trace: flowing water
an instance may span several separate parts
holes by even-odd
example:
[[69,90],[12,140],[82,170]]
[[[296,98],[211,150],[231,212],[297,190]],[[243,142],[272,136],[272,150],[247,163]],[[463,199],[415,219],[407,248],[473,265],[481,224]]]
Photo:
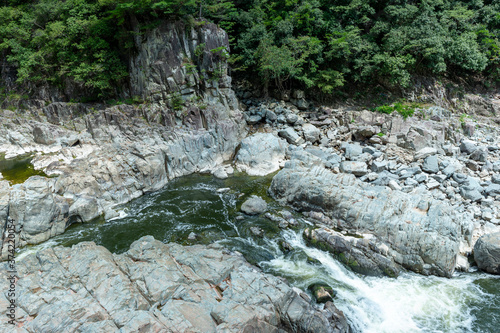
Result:
[[[293,285],[304,290],[311,284],[321,282],[331,285],[337,292],[335,303],[345,314],[355,332],[500,332],[500,278],[478,272],[460,273],[451,278],[426,277],[411,273],[403,274],[397,278],[367,277],[354,273],[323,251],[307,246],[300,233],[308,222],[297,215],[300,225],[297,229],[280,230],[275,223],[259,216],[237,219],[240,205],[250,194],[258,194],[268,201],[270,210],[276,212],[283,209],[265,194],[272,177],[257,178],[245,176],[235,176],[223,181],[214,179],[210,176],[193,175],[172,181],[164,190],[146,195],[121,207],[121,217],[108,221],[97,220],[90,223],[73,225],[65,233],[43,244],[26,249],[17,258],[41,248],[60,244],[68,246],[83,241],[93,241],[117,253],[125,252],[132,242],[145,235],[152,235],[159,240],[184,244],[219,242],[229,248],[243,253],[248,261],[259,266],[266,272],[285,277]],[[264,230],[264,238],[255,237],[249,229],[255,225]],[[287,253],[282,252],[279,245],[282,241],[288,242],[295,249]],[[188,236],[192,231],[198,235],[196,241],[189,241]],[[217,191],[224,187],[226,191]]]

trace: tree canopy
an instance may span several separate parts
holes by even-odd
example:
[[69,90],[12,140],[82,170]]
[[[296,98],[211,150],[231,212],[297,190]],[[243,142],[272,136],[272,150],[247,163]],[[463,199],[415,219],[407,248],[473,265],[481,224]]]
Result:
[[43,0],[29,1],[9,0],[0,9],[0,50],[7,60],[18,68],[18,82],[33,82],[46,81],[60,86],[68,79],[84,85],[95,97],[102,98],[117,94],[117,87],[127,76],[127,57],[133,45],[129,21],[132,14],[140,21],[144,29],[152,28],[159,19],[188,20],[199,17],[213,21],[229,32],[232,49],[232,65],[234,70],[250,77],[258,76],[265,86],[271,85],[281,90],[297,86],[328,95],[348,83],[380,84],[386,87],[407,87],[415,75],[454,78],[472,76],[480,77],[485,82],[495,83],[500,81],[500,2],[495,0],[247,0]]

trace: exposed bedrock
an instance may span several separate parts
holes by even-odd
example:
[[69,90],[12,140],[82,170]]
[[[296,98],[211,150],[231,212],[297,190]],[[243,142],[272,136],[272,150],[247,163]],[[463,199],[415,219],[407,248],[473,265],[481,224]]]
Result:
[[[137,117],[135,107],[124,106],[110,108],[95,114],[90,113],[80,117],[68,115],[66,119],[60,116],[56,119],[63,125],[57,127],[62,134],[52,145],[41,145],[34,142],[33,130],[37,128],[50,133],[53,125],[28,119],[5,119],[3,131],[16,121],[15,134],[20,140],[5,142],[0,146],[7,151],[36,149],[46,154],[35,156],[33,164],[56,178],[32,177],[23,184],[11,185],[6,181],[0,181],[0,222],[5,224],[7,215],[13,219],[17,231],[18,245],[37,244],[63,232],[71,223],[88,221],[101,215],[110,218],[116,216],[112,207],[138,197],[146,192],[160,189],[171,179],[196,172],[210,172],[223,162],[231,158],[245,130],[238,121],[239,113],[235,111],[223,113],[219,111],[203,110],[206,119],[217,118],[217,122],[208,120],[206,129],[186,126],[171,127],[156,123],[149,123]],[[85,130],[78,131],[66,129],[80,125]],[[68,139],[77,143],[72,145],[67,144]]]
[[321,160],[304,151],[295,150],[283,169],[274,177],[269,190],[272,196],[284,204],[288,204],[302,211],[315,211],[324,213],[327,218],[322,221],[327,227],[340,229],[358,236],[349,238],[325,228],[308,233],[309,237],[317,243],[323,244],[342,259],[364,273],[395,275],[403,268],[427,275],[451,276],[455,268],[460,249],[470,247],[473,226],[471,217],[466,213],[458,213],[452,206],[438,201],[423,193],[416,192],[409,194],[386,187],[367,184],[360,181],[352,174],[335,174],[325,168]]
[[[257,268],[247,263],[240,254],[228,252],[218,245],[185,247],[174,243],[164,244],[150,236],[146,236],[133,243],[127,253],[116,255],[92,242],[84,242],[70,248],[60,247],[50,248],[28,256],[17,264],[19,279],[16,286],[17,308],[17,332],[237,332],[349,332],[349,327],[343,314],[329,301],[323,308],[313,305],[309,296],[293,288],[281,278],[265,274]],[[0,269],[0,288],[8,291],[7,267]],[[7,303],[6,294],[0,295],[0,314],[6,319]],[[5,321],[1,321],[0,330],[10,332],[13,328]]]

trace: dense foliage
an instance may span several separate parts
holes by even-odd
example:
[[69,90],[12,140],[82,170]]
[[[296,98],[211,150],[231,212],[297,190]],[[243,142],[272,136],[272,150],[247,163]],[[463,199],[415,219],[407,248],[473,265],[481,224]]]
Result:
[[194,17],[205,17],[225,28],[231,36],[233,69],[254,77],[258,75],[265,87],[271,85],[281,90],[289,89],[293,85],[320,91],[327,95],[347,83],[379,84],[387,88],[408,86],[413,75],[444,76],[452,79],[475,76],[487,83],[494,83],[500,81],[500,1],[492,0],[236,0],[41,0],[31,1],[9,0],[0,10],[0,49],[9,61],[17,66],[19,82],[31,81],[37,82],[46,81],[63,86],[68,80],[81,84],[99,98],[114,95],[119,82],[127,76],[126,58],[133,46],[130,20],[132,16],[138,18],[144,29],[154,27],[156,22],[165,18],[190,20]]

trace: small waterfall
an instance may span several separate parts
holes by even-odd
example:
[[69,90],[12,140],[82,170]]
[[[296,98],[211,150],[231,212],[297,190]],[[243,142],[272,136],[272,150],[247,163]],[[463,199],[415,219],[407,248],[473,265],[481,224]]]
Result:
[[[292,262],[283,255],[261,264],[271,271],[295,280],[298,287],[306,289],[309,284],[321,281],[330,284],[338,293],[335,300],[336,306],[343,311],[355,332],[371,332],[375,333],[392,332],[476,332],[484,331],[475,324],[476,318],[473,312],[477,306],[500,308],[497,298],[493,295],[486,293],[477,281],[484,279],[492,279],[490,275],[465,273],[457,274],[451,279],[407,273],[403,274],[397,278],[373,277],[364,277],[350,271],[326,252],[306,246],[300,232],[284,231],[283,238],[296,249],[303,251],[306,255],[319,261],[321,265],[311,265],[304,261],[300,262]],[[492,323],[500,321],[500,312],[490,313]],[[497,286],[500,286],[500,279],[497,279]],[[488,329],[483,332],[496,332]]]

